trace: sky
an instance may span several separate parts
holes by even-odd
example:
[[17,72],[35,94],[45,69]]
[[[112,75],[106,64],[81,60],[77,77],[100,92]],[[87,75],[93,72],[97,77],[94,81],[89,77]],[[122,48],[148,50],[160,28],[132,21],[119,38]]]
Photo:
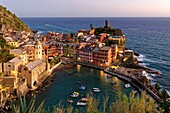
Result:
[[0,4],[4,6],[9,10],[16,14],[17,16],[22,17],[170,17],[170,0],[0,0]]

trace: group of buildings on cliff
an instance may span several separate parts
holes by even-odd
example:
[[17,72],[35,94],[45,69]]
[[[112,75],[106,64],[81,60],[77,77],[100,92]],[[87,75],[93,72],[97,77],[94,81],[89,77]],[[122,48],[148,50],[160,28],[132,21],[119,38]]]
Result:
[[[14,55],[14,58],[9,60],[5,62],[0,62],[0,73],[4,73],[0,78],[0,85],[4,87],[8,87],[14,89],[19,94],[23,94],[28,91],[25,89],[35,89],[45,78],[49,74],[50,66],[49,61],[58,58],[69,58],[71,62],[79,61],[77,62],[88,63],[94,65],[103,67],[107,67],[118,60],[128,58],[133,60],[133,51],[125,50],[126,37],[123,35],[114,35],[106,33],[100,33],[99,35],[95,35],[95,30],[92,26],[90,31],[85,30],[80,30],[76,33],[72,33],[66,34],[63,33],[49,32],[45,35],[35,34],[24,32],[16,32],[12,31],[8,32],[1,32],[1,38],[5,39],[7,44],[8,44],[13,48],[9,50],[9,53]],[[108,22],[105,27],[109,29]]]

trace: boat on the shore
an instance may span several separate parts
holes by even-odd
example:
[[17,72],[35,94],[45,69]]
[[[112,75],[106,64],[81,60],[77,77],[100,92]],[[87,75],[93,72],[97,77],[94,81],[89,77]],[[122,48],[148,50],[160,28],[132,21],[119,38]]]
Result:
[[73,92],[70,96],[74,98],[79,96],[79,93],[77,92]]
[[125,84],[125,88],[130,88],[132,86],[129,84]]
[[76,105],[79,106],[86,106],[87,105],[86,102],[82,102],[78,101]]
[[68,104],[69,103],[73,103],[73,100],[69,99],[67,99]]
[[113,76],[109,74],[105,75],[108,77],[106,78],[111,78]]

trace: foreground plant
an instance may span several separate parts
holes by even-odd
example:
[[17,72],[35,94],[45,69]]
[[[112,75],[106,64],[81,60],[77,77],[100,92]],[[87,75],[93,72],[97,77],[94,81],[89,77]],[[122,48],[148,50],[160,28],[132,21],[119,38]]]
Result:
[[[78,110],[74,110],[73,106],[70,106],[65,108],[63,107],[59,104],[58,107],[54,107],[52,113],[80,113],[84,112],[89,113],[159,113],[156,108],[155,102],[150,98],[146,95],[146,92],[142,92],[141,95],[137,95],[136,97],[134,92],[132,92],[130,93],[130,97],[128,97],[124,94],[121,92],[120,91],[117,95],[116,102],[111,103],[108,107],[108,97],[103,99],[103,104],[102,102],[103,108],[101,109],[99,109],[99,100],[96,99],[92,96],[88,96],[88,100],[87,105],[85,109],[85,111]],[[20,98],[20,103],[17,108],[11,101],[12,108],[12,112],[15,113],[47,113],[50,111],[46,111],[44,105],[44,100],[36,109],[35,102],[36,101],[35,97],[32,99],[28,105],[27,104],[25,97],[24,98]]]
[[27,104],[25,96],[23,97],[24,98],[20,97],[19,102],[20,100],[19,105],[15,106],[17,105],[13,104],[13,103],[11,100],[12,113],[46,113],[44,105],[44,101],[42,101],[40,105],[36,108],[35,104],[36,100],[36,99],[34,96],[29,103],[30,104]]

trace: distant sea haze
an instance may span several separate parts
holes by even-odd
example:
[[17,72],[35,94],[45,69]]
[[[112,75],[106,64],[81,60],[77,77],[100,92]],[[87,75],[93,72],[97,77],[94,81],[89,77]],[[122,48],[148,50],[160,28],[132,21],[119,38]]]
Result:
[[161,71],[161,75],[157,75],[151,74],[147,76],[152,80],[152,83],[158,82],[161,86],[169,91],[170,91],[170,18],[141,18],[137,17],[139,18],[21,18],[31,29],[40,31],[38,32],[44,34],[48,31],[64,32],[65,33],[76,32],[77,30],[84,29],[89,29],[91,23],[95,27],[99,27],[104,26],[104,22],[105,20],[109,20],[110,21],[110,25],[114,28],[118,28],[122,29],[127,38],[127,42],[126,45],[128,49],[132,49],[136,52],[140,54],[139,59],[139,60],[143,62],[141,65],[156,69]]

